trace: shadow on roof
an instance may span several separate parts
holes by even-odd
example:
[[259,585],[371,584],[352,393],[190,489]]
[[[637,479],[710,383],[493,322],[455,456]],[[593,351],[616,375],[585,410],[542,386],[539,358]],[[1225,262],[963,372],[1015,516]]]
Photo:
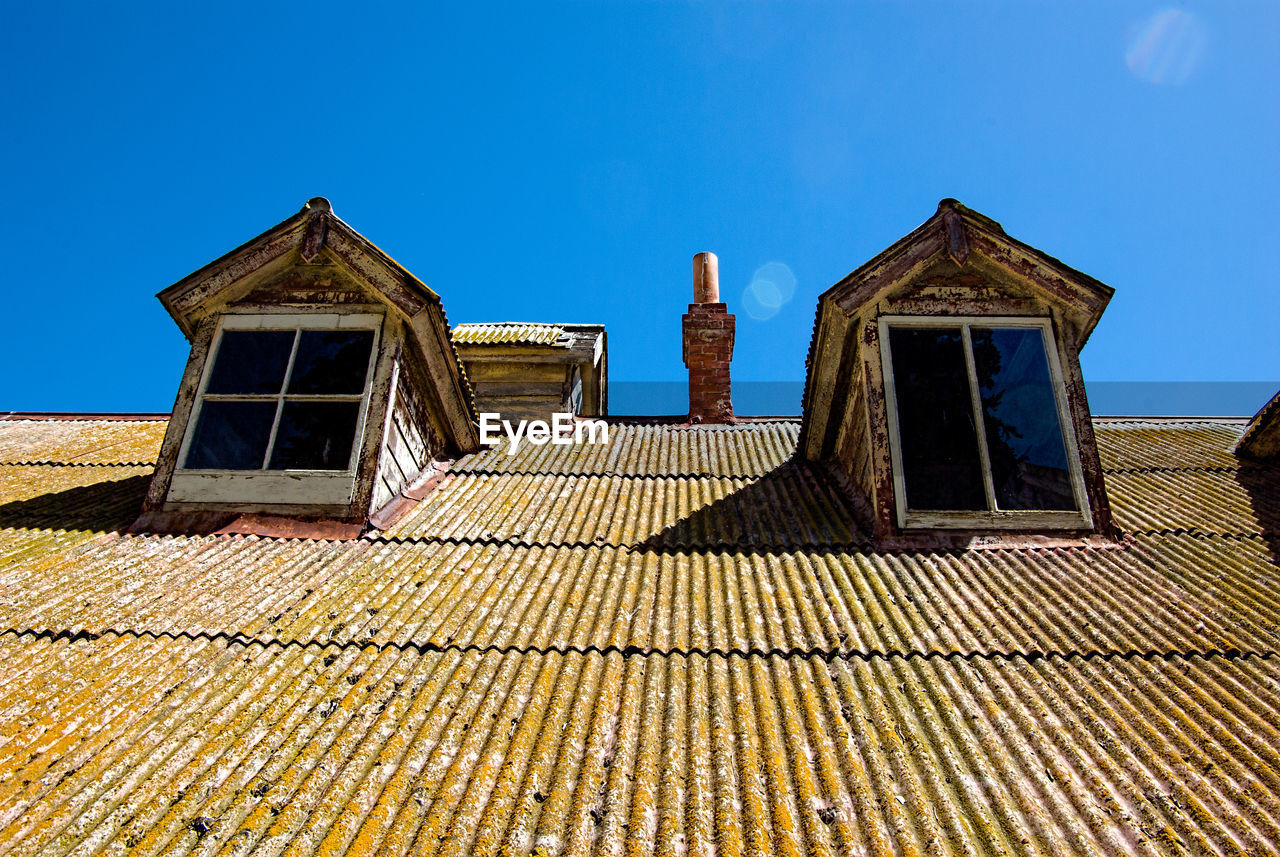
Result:
[[1273,561],[1280,565],[1280,465],[1243,462],[1236,474],[1237,479],[1248,495],[1252,511],[1259,524],[1261,534],[1270,549]]
[[0,528],[12,528],[104,532],[123,532],[139,514],[151,477],[150,473],[117,480],[110,480],[41,495],[0,505]]
[[742,554],[763,554],[792,552],[798,549],[819,549],[848,550],[866,546],[866,540],[857,527],[852,509],[839,491],[821,471],[805,463],[791,460],[733,492],[700,508],[635,545],[635,549],[666,553],[686,553],[692,550],[722,549]]

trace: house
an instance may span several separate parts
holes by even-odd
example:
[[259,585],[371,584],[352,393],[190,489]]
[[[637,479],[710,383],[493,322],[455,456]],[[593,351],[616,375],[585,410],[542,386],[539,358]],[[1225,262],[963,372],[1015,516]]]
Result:
[[475,400],[607,414],[604,332],[563,325],[448,325],[441,297],[315,200],[296,215],[160,294],[193,346],[172,415],[4,415],[0,423],[0,850],[7,854],[261,854],[1134,855],[1268,854],[1280,852],[1280,493],[1275,400],[1251,420],[1106,418],[1090,414],[1077,358],[1112,291],[950,199],[908,236],[823,293],[818,303],[802,414],[792,420],[734,415],[729,385],[735,321],[718,297],[714,256],[695,256],[695,299],[681,320],[691,388],[688,418],[607,417],[609,442],[480,447]]

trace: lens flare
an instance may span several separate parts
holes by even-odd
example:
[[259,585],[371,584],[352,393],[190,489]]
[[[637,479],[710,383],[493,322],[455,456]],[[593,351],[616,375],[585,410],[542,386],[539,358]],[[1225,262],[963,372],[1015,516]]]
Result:
[[778,313],[783,303],[781,293],[775,284],[766,280],[753,280],[744,291],[742,303],[747,313],[753,319],[762,321],[770,319]]
[[753,276],[753,282],[757,280],[763,280],[774,284],[781,296],[782,303],[789,302],[794,296],[796,285],[796,278],[790,268],[784,263],[777,261],[770,261],[756,270]]
[[753,319],[763,321],[774,317],[787,302],[794,296],[796,285],[796,278],[788,266],[782,262],[770,261],[756,270],[751,282],[744,291],[742,302],[747,314]]
[[1125,55],[1126,65],[1136,77],[1147,82],[1160,85],[1178,85],[1187,81],[1199,65],[1208,41],[1206,30],[1197,17],[1187,12],[1175,9],[1162,9],[1139,23],[1131,31]]

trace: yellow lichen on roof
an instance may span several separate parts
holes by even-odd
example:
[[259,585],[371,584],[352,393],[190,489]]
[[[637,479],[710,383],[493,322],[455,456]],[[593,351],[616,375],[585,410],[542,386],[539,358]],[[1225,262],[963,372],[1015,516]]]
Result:
[[105,464],[154,465],[167,425],[167,420],[29,420],[0,420],[0,464],[15,464],[48,462],[82,465]]
[[498,323],[467,323],[455,325],[452,331],[452,339],[455,344],[468,345],[498,345],[503,344],[526,345],[559,345],[565,332],[562,326],[551,324],[512,322]]
[[1126,538],[1119,546],[877,553],[862,544],[838,489],[791,458],[796,423],[754,423],[727,429],[619,425],[608,448],[534,447],[510,457],[495,449],[462,460],[393,532],[340,543],[234,536],[124,535],[141,501],[147,467],[59,462],[95,448],[91,425],[70,438],[35,422],[26,436],[0,422],[0,442],[43,465],[9,464],[0,474],[0,847],[6,854],[1030,854],[1079,855],[1276,853],[1280,843],[1280,585],[1277,471],[1230,456],[1238,424],[1098,422],[1107,486]]

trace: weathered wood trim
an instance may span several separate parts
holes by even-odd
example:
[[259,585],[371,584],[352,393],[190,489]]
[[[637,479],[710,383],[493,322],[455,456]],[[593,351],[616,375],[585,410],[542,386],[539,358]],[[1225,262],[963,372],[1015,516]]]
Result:
[[[945,256],[962,265],[973,265],[973,253],[1029,280],[1049,296],[1078,311],[1089,319],[1081,327],[1082,345],[1113,294],[1111,287],[1010,236],[995,222],[949,200],[943,202],[934,216],[824,292],[819,300],[834,302],[848,313],[853,313],[875,300],[879,292],[911,278],[925,266]],[[962,230],[967,248],[960,260],[952,254],[951,239],[957,230]]]
[[335,216],[334,221],[339,228],[330,228],[326,236],[325,249],[355,275],[378,291],[387,301],[407,318],[413,318],[431,304],[439,305],[439,297],[424,284]]
[[979,227],[970,232],[971,247],[989,260],[1031,281],[1048,296],[1059,302],[1082,318],[1076,346],[1083,346],[1114,293],[1110,287],[1002,234],[997,235]]
[[[886,386],[879,325],[872,320],[868,320],[861,326],[862,334],[860,347],[862,372],[861,381],[866,392],[865,410],[867,422],[868,452],[870,464],[870,490],[867,499],[874,518],[873,535],[878,540],[888,538],[898,533],[896,514],[894,480],[887,399],[890,394]],[[850,383],[859,382],[856,377]]]
[[964,265],[969,253],[969,246],[964,223],[960,214],[953,209],[948,209],[942,213],[942,220],[947,238],[947,253],[958,265]]
[[217,325],[216,319],[207,319],[196,330],[175,401],[157,459],[156,466],[143,507],[147,511],[159,509],[166,497],[179,454],[185,444],[186,430],[202,381],[204,364],[208,356]]
[[369,510],[374,490],[386,421],[391,408],[390,402],[395,363],[403,344],[403,325],[394,316],[383,320],[378,353],[368,397],[351,504],[352,512]]
[[469,453],[479,449],[479,436],[470,400],[470,395],[463,383],[457,359],[449,338],[449,332],[438,309],[428,308],[411,320],[412,329],[424,358],[425,365],[436,399],[449,430],[449,434],[458,452]]
[[839,289],[839,296],[832,301],[847,314],[852,314],[874,302],[881,292],[917,276],[945,254],[945,240],[939,229],[930,233],[912,245],[901,248],[890,256],[880,259],[873,267],[860,269],[832,290]]
[[190,340],[192,333],[192,318],[212,299],[229,286],[275,262],[279,262],[293,255],[301,245],[306,219],[304,213],[294,216],[161,291],[157,297]]
[[547,364],[594,364],[596,357],[596,350],[593,345],[569,347],[553,346],[516,346],[497,344],[454,344],[455,350],[464,362],[482,364],[520,362]]
[[322,255],[333,260],[359,281],[367,284],[406,317],[417,315],[429,304],[439,304],[439,297],[428,287],[335,215],[325,209],[307,208],[160,292],[158,297],[189,339],[198,320],[261,284],[265,276],[273,276],[292,264],[307,264]]
[[[846,432],[846,422],[850,401],[857,397],[855,372],[858,359],[857,337],[858,325],[850,319],[841,319],[837,326],[841,336],[838,361],[830,382],[831,390],[825,404],[826,410],[824,432],[819,454],[823,457],[837,455],[842,437]],[[855,379],[842,384],[841,379]]]
[[829,448],[830,432],[829,423],[833,417],[831,401],[837,389],[846,379],[841,378],[840,369],[843,364],[845,343],[850,319],[834,304],[824,302],[820,307],[816,335],[817,342],[808,371],[806,390],[807,399],[804,403],[804,417],[798,442],[798,448],[807,460],[819,461]]
[[1016,530],[1020,531],[1067,530],[1089,531],[1090,526],[1081,513],[1037,511],[1000,511],[984,513],[972,512],[929,512],[907,511],[902,529],[956,529],[976,531],[991,530]]
[[974,317],[978,316],[1009,317],[1044,315],[1048,305],[1045,301],[1019,297],[962,299],[955,298],[911,296],[901,299],[887,297],[876,304],[876,315]]
[[329,216],[326,212],[319,212],[308,221],[300,250],[300,254],[303,261],[309,263],[313,261],[320,252],[324,244],[326,236]]
[[1057,341],[1058,355],[1062,373],[1062,384],[1066,399],[1070,422],[1079,455],[1080,472],[1089,504],[1093,530],[1110,538],[1119,538],[1120,534],[1115,524],[1106,490],[1103,468],[1097,445],[1093,422],[1080,366],[1078,346],[1075,339],[1064,337]]
[[326,308],[325,312],[301,311],[296,306],[282,307],[241,308],[224,312],[219,319],[223,330],[247,330],[298,327],[309,329],[371,329],[376,331],[381,327],[384,316],[381,307],[350,305],[345,305],[338,307]]
[[596,416],[603,412],[600,401],[600,385],[595,364],[579,364],[579,375],[581,382],[582,402],[579,412],[580,416]]
[[350,473],[333,473],[325,471],[258,471],[205,473],[198,471],[177,471],[173,475],[167,496],[169,503],[229,504],[249,502],[269,508],[292,504],[310,507],[327,506],[348,508],[351,503],[354,479]]

